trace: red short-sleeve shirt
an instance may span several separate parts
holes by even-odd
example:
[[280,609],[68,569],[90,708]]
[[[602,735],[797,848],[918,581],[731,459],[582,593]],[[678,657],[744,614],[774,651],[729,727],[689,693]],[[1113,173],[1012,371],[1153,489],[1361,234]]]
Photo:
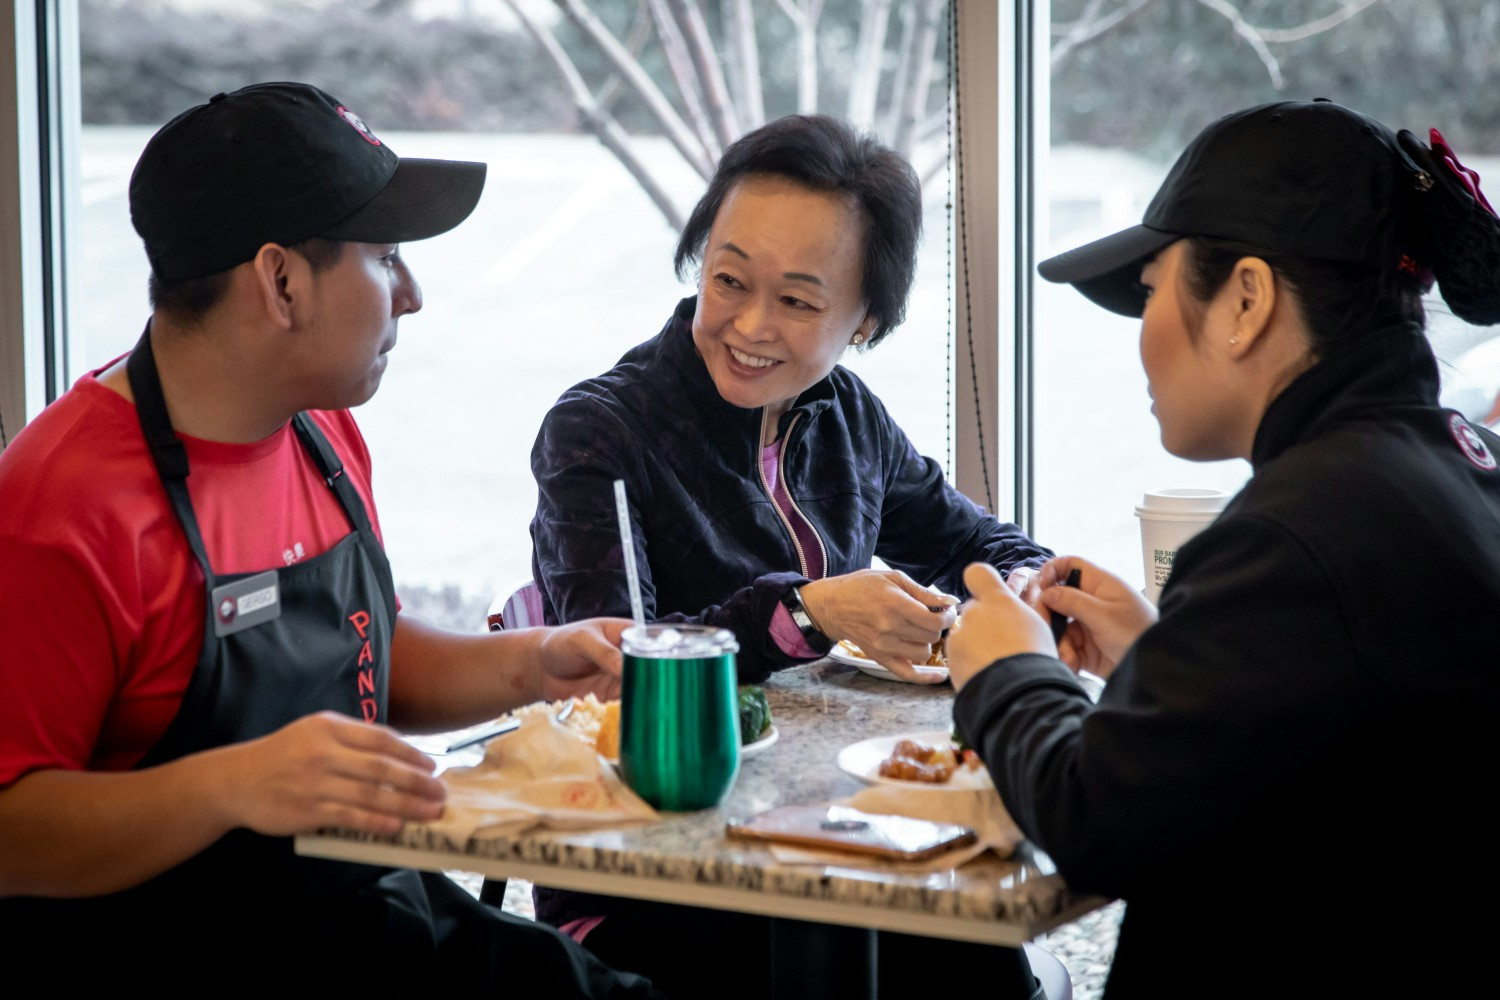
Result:
[[[131,403],[102,384],[91,373],[45,410],[0,455],[0,787],[42,768],[117,770],[130,768],[158,741],[177,711],[201,649],[205,613],[204,580],[159,480]],[[191,469],[187,485],[215,573],[259,571],[293,563],[326,551],[352,528],[289,424],[265,440],[240,446],[184,437]],[[311,413],[344,463],[345,470],[375,520],[368,449],[347,410]]]

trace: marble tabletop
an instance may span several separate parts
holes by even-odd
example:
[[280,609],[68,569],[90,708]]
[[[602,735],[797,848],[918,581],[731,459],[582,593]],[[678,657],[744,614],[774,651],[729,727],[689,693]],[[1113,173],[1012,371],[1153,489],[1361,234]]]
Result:
[[1070,892],[1046,856],[1025,843],[1009,860],[986,854],[956,869],[928,872],[903,871],[900,863],[812,866],[779,864],[765,845],[725,837],[725,823],[778,805],[824,803],[852,795],[864,786],[836,766],[838,750],[864,738],[946,729],[951,722],[952,687],[905,684],[870,676],[847,664],[826,660],[774,674],[765,686],[779,740],[743,763],[734,788],[721,808],[668,815],[659,823],[609,830],[524,833],[513,837],[475,838],[461,845],[419,828],[387,840],[344,830],[296,838],[300,854],[412,868],[477,871],[491,877],[517,877],[548,886],[997,944],[1016,945],[1107,903],[1107,899]]

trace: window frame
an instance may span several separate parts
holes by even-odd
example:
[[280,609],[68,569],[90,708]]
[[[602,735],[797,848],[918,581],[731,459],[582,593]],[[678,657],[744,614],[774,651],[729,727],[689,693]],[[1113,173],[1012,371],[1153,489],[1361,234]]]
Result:
[[[954,247],[955,399],[970,402],[954,408],[955,485],[972,499],[1030,531],[1032,526],[1032,316],[1033,218],[1039,207],[1032,204],[1035,149],[1046,140],[1036,102],[1045,98],[1046,79],[1035,74],[1037,45],[1045,45],[1046,16],[1036,17],[1037,0],[1002,6],[990,0],[954,0],[960,51],[955,143],[961,159],[963,219],[954,218]],[[11,20],[0,25],[0,183],[0,417],[8,440],[67,388],[69,307],[74,293],[79,184],[77,157],[80,123],[78,0],[21,0]],[[1002,406],[1002,386],[1011,392],[1010,406]]]
[[[1042,207],[1034,203],[1036,150],[1045,148],[1046,76],[1036,73],[1038,51],[1045,53],[1047,16],[1036,17],[1037,0],[1007,5],[980,0],[956,0],[959,54],[955,96],[955,197],[954,248],[955,398],[975,403],[955,419],[955,486],[971,499],[1031,533],[1034,527],[1033,440],[1033,317],[1034,219]],[[1009,389],[1010,406],[1004,405],[1003,389]]]
[[68,367],[66,330],[70,296],[68,259],[79,190],[76,156],[79,129],[78,0],[36,0],[13,5],[13,18],[0,21],[0,165],[0,415],[7,441],[66,388]]

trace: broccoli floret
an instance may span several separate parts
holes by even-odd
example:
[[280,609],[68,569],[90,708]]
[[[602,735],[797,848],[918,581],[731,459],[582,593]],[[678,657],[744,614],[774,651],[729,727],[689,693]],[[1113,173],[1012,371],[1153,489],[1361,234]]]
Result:
[[743,685],[738,688],[738,704],[742,744],[749,744],[763,737],[771,728],[771,712],[763,688],[757,685]]

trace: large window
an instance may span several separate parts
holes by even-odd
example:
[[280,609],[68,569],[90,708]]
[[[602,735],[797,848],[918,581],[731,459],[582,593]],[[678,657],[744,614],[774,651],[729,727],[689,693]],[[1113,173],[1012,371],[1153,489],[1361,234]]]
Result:
[[[186,105],[254,79],[282,77],[318,82],[363,112],[403,154],[472,157],[490,162],[491,180],[475,218],[448,236],[406,248],[427,295],[424,313],[408,320],[381,394],[359,414],[375,453],[387,537],[407,601],[473,623],[493,592],[527,572],[533,491],[528,450],[541,416],[556,395],[658,329],[676,297],[691,292],[669,272],[675,232],[661,201],[685,212],[704,184],[625,78],[559,9],[594,10],[693,133],[701,129],[674,79],[650,0],[516,1],[570,62],[587,98],[610,115],[663,195],[655,198],[590,130],[577,90],[505,0],[381,0],[377,19],[361,3],[63,0],[18,8],[10,65],[17,89],[5,141],[21,176],[5,176],[4,333],[0,406],[8,436],[48,397],[41,344],[48,315],[69,335],[49,357],[65,364],[58,385],[128,349],[146,316],[144,259],[125,212],[127,175],[151,129]],[[1033,136],[1030,242],[1036,259],[1135,222],[1175,154],[1214,115],[1264,100],[1328,96],[1418,133],[1435,124],[1487,179],[1500,173],[1500,92],[1489,86],[1500,41],[1500,7],[1482,0],[1050,0],[1023,7],[1037,31],[1029,38],[1013,5],[963,0],[961,8],[997,11],[1002,30],[962,34],[967,73],[984,60],[1002,110],[988,139],[1004,159],[1023,124]],[[997,415],[984,425],[999,514],[1030,490],[1036,536],[1055,548],[1087,554],[1130,576],[1140,573],[1134,506],[1143,491],[1163,486],[1237,487],[1249,472],[1244,463],[1185,464],[1160,449],[1136,352],[1136,324],[1096,309],[1071,290],[1035,281],[1006,211],[973,216],[969,249],[988,253],[971,279],[997,260],[1002,294],[975,316],[982,386],[999,381]],[[968,353],[950,346],[950,260],[947,9],[942,0],[701,0],[712,51],[737,108],[750,108],[742,43],[726,16],[752,12],[763,116],[809,107],[863,118],[890,138],[901,119],[928,188],[927,234],[909,322],[887,345],[847,363],[869,379],[923,451],[950,462],[954,437],[975,422],[969,380],[954,386],[950,372]],[[1430,331],[1443,364],[1444,400],[1476,420],[1496,422],[1500,340],[1456,321],[1434,299]],[[64,44],[52,71],[82,79],[82,130],[73,146],[55,116],[80,109],[37,85],[36,50],[52,54],[74,33],[83,39],[75,72]],[[61,218],[72,238],[65,281],[45,285],[37,275],[63,258],[39,256],[36,234]],[[70,157],[46,208],[35,167],[38,141]],[[1036,69],[1029,106],[1005,74],[1033,41]],[[1034,326],[1015,320],[1003,290],[1009,281],[1034,292]],[[929,59],[925,97],[905,117],[914,51]],[[1014,440],[1012,387],[1031,421],[1032,464]],[[1006,204],[1013,179],[1003,167],[990,193]],[[982,143],[985,122],[969,119],[969,152]],[[961,96],[970,112],[984,101],[973,88]],[[25,35],[53,32],[36,46]]]
[[694,46],[694,23],[672,16],[672,4],[626,0],[549,3],[383,3],[384,18],[370,19],[342,3],[254,4],[197,0],[162,18],[159,6],[82,0],[81,202],[78,307],[70,328],[73,378],[130,349],[144,322],[147,265],[128,218],[128,173],[155,127],[186,106],[261,78],[303,79],[321,85],[361,114],[401,154],[487,161],[487,188],[474,216],[452,233],[402,249],[424,290],[424,311],[406,319],[380,392],[357,414],[373,453],[383,529],[402,597],[417,612],[464,627],[478,626],[490,597],[530,573],[529,523],[537,497],[528,466],[531,445],[546,409],[569,385],[607,369],[626,350],[658,332],[678,299],[694,290],[671,272],[678,226],[706,187],[703,172],[725,142],[758,121],[802,109],[849,117],[907,151],[926,184],[926,232],[907,324],[878,349],[845,361],[875,388],[923,453],[949,461],[949,310],[946,2],[864,3],[854,0],[703,3],[702,48]]
[[[1342,0],[1237,0],[1209,3],[1196,0],[1051,0],[1051,27],[1041,64],[1050,75],[1049,140],[1038,168],[1038,259],[1137,223],[1178,151],[1203,127],[1221,114],[1269,101],[1327,97],[1422,136],[1435,125],[1485,178],[1500,177],[1500,99],[1492,86],[1500,7],[1486,0],[1409,0],[1400,4]],[[1237,488],[1250,473],[1242,461],[1195,465],[1169,456],[1160,445],[1137,352],[1138,322],[1105,313],[1068,287],[1036,282],[1036,500],[1038,537],[1050,545],[1092,557],[1138,583],[1144,578],[1134,508],[1145,491],[1165,487]],[[1442,363],[1444,401],[1477,421],[1493,423],[1500,382],[1500,347],[1495,328],[1474,328],[1455,319],[1435,295],[1428,302],[1429,333]]]

